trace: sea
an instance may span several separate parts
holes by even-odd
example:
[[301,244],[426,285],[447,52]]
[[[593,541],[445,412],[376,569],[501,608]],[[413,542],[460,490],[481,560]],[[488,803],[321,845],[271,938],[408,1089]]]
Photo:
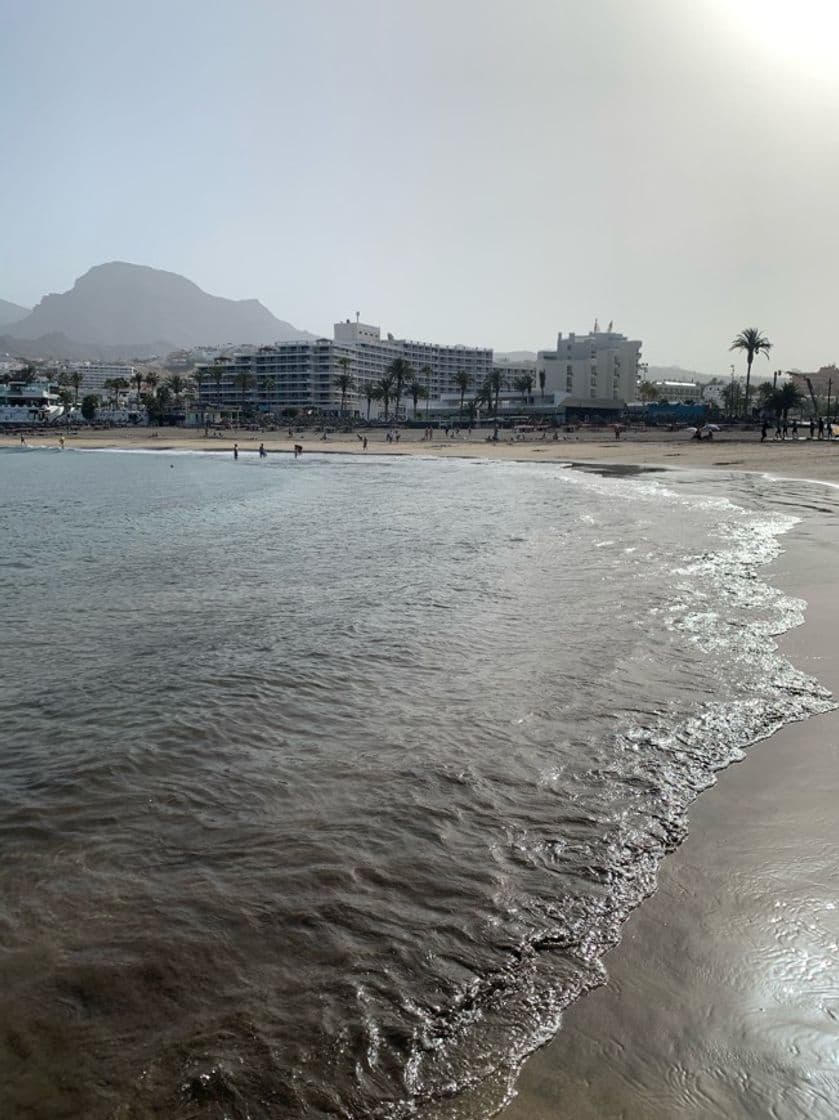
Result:
[[11,1118],[282,1120],[478,1120],[504,1110],[525,1057],[561,1030],[564,1009],[607,978],[605,956],[630,912],[654,890],[661,862],[687,834],[690,801],[776,728],[834,706],[826,690],[780,656],[774,639],[803,620],[805,605],[772,585],[770,565],[806,512],[805,488],[783,502],[771,478],[653,471],[589,471],[566,464],[384,456],[208,454],[3,449],[0,461],[0,1113]]

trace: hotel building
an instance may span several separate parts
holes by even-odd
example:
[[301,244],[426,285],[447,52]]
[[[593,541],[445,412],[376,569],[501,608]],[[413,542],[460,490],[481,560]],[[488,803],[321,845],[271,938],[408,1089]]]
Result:
[[[345,370],[353,379],[353,388],[346,393],[344,409],[350,415],[367,415],[368,403],[365,391],[383,377],[393,359],[401,358],[408,362],[432,401],[455,388],[454,379],[459,370],[467,371],[475,385],[480,384],[492,370],[492,349],[442,345],[395,338],[389,334],[383,340],[379,326],[348,320],[334,324],[333,339],[282,341],[270,346],[242,347],[212,363],[198,364],[194,377],[199,385],[198,409],[232,412],[243,408],[265,413],[279,413],[286,409],[313,410],[328,414],[339,414],[342,394],[335,381]],[[407,416],[413,407],[405,386],[399,412]],[[370,401],[370,417],[377,417],[380,407],[377,401]]]
[[559,333],[555,350],[538,352],[536,364],[537,383],[541,372],[544,376],[546,394],[554,394],[557,402],[567,408],[611,411],[636,399],[638,367],[642,343],[610,330],[600,331],[596,323],[594,329],[585,335],[570,334],[566,337]]

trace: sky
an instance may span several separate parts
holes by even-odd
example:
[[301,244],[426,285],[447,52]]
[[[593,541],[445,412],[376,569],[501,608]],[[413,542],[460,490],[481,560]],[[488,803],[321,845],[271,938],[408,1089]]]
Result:
[[355,313],[400,337],[514,350],[551,348],[559,331],[587,332],[596,319],[643,341],[644,360],[728,377],[732,337],[745,326],[759,326],[775,345],[766,368],[814,368],[839,359],[833,301],[839,290],[839,4],[829,0],[285,0],[0,0],[0,297],[30,306],[104,260],[125,260],[182,273],[215,295],[259,299],[278,317],[320,334]]

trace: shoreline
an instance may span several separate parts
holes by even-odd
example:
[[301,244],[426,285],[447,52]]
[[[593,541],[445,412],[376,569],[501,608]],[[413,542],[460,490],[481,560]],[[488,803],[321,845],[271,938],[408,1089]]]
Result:
[[[830,1120],[839,1096],[839,1070],[835,1057],[839,1036],[839,974],[835,966],[839,929],[835,859],[835,807],[839,793],[839,710],[791,723],[749,748],[743,760],[727,767],[687,809],[688,836],[662,863],[656,891],[636,909],[625,924],[620,943],[603,958],[609,979],[568,1008],[556,1037],[526,1060],[516,1084],[516,1097],[498,1114],[501,1120],[719,1120],[773,1116],[780,1120]],[[776,638],[779,653],[839,697],[839,659],[834,640],[839,614],[829,562],[839,545],[839,530],[823,510],[793,529],[781,555],[766,568],[766,581],[807,602],[804,623]]]
[[[171,452],[201,451],[232,455],[234,441],[242,453],[256,452],[263,441],[269,456],[292,455],[294,442],[303,444],[303,456],[314,454],[369,456],[421,455],[426,457],[486,459],[529,462],[547,462],[581,466],[651,470],[677,469],[750,472],[805,481],[839,484],[839,441],[803,439],[761,443],[757,432],[720,433],[713,441],[697,442],[686,432],[628,431],[620,441],[599,430],[566,435],[556,441],[547,439],[487,441],[482,432],[449,440],[441,434],[430,441],[422,439],[422,429],[405,429],[398,444],[388,444],[382,428],[330,435],[326,441],[313,434],[260,433],[231,431],[222,438],[205,438],[202,432],[191,429],[163,429],[135,428],[82,432],[65,436],[67,448]],[[25,435],[27,448],[58,447],[59,429]],[[0,447],[20,447],[18,434],[0,432]],[[360,436],[366,434],[369,441],[367,451],[362,450]]]
[[[748,749],[744,760],[728,767],[687,809],[688,837],[662,862],[656,891],[636,909],[623,927],[621,942],[604,957],[609,980],[567,1008],[558,1036],[526,1060],[512,1101],[498,1114],[502,1120],[668,1120],[731,1120],[738,1117],[828,1120],[839,1097],[839,1073],[834,1056],[839,1040],[839,980],[832,965],[839,928],[833,860],[835,806],[839,792],[839,713],[831,712],[789,725]],[[707,446],[670,434],[618,443],[598,437],[545,444],[405,439],[394,448],[378,428],[366,454],[540,462],[606,471],[695,470],[761,474],[778,483],[781,498],[784,479],[829,487],[839,486],[839,446],[824,442],[764,446],[744,439],[714,441],[714,462],[706,459]],[[762,579],[807,602],[804,624],[776,638],[779,652],[839,697],[839,661],[832,638],[839,624],[830,566],[839,548],[839,530],[831,524],[833,511],[816,510],[786,536],[781,556],[762,570]],[[255,452],[262,440],[251,433],[207,440],[188,431],[166,440],[136,431],[75,436],[67,445],[93,450],[230,453],[235,439],[244,452]],[[302,439],[309,454],[363,454],[357,441]],[[55,445],[57,433],[26,439],[30,446]],[[270,454],[292,453],[292,439],[278,447],[265,439]],[[0,445],[15,446],[15,439],[0,436]]]

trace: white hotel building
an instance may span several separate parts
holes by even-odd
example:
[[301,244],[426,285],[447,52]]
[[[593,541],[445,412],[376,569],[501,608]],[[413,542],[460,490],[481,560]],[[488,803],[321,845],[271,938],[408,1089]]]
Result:
[[601,331],[596,327],[586,335],[570,334],[566,337],[559,333],[555,350],[538,352],[536,364],[536,377],[538,385],[540,372],[544,375],[546,395],[552,394],[557,404],[567,408],[609,411],[635,400],[639,360],[642,343],[611,330]]
[[67,365],[67,371],[81,373],[82,381],[79,392],[81,396],[88,394],[96,394],[102,396],[106,396],[105,382],[122,379],[128,383],[130,392],[136,392],[136,384],[134,380],[137,371],[135,366],[124,364],[114,364],[102,362],[78,362]]
[[[214,362],[198,365],[195,376],[199,384],[198,408],[230,412],[245,406],[262,413],[278,413],[286,409],[316,409],[323,413],[339,413],[342,397],[335,380],[345,369],[353,378],[354,388],[346,394],[345,409],[350,414],[368,414],[364,387],[380,380],[393,360],[400,357],[408,362],[433,400],[455,389],[454,377],[460,369],[467,372],[478,386],[492,370],[492,349],[432,344],[381,336],[380,327],[348,320],[334,324],[333,339],[282,341],[270,346],[243,347]],[[413,406],[404,386],[401,410],[408,415]],[[375,418],[380,406],[373,400],[370,415]]]

